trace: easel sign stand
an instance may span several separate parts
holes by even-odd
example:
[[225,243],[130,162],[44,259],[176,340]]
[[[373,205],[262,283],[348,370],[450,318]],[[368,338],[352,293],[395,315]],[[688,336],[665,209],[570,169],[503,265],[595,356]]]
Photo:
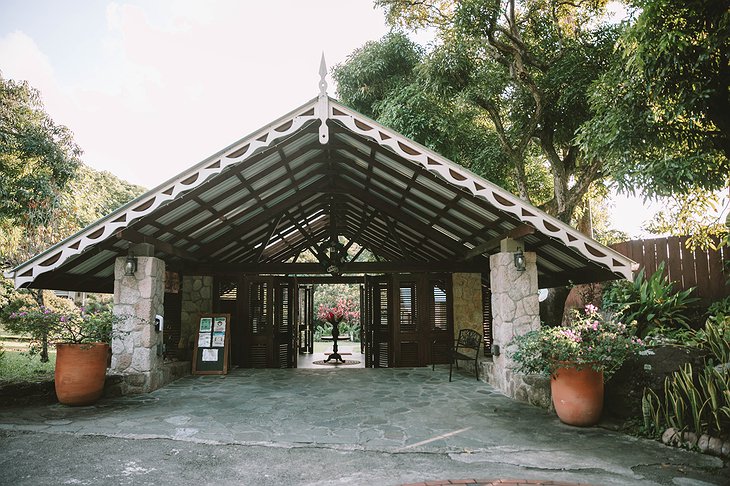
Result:
[[230,314],[200,314],[197,328],[192,367],[192,374],[197,375],[227,374],[229,357],[230,341],[230,329],[231,323]]

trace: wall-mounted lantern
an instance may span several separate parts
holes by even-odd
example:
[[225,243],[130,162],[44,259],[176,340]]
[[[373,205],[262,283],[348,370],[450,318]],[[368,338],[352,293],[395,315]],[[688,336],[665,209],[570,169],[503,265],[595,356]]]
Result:
[[137,270],[137,259],[131,251],[126,259],[124,267],[124,272],[125,276],[133,276]]
[[526,270],[526,267],[525,256],[522,250],[518,250],[514,255],[514,264],[516,269],[521,272]]

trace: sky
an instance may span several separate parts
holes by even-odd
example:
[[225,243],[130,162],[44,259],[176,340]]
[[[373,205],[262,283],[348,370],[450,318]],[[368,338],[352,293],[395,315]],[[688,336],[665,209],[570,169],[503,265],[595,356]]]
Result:
[[[380,39],[388,30],[382,10],[374,8],[372,0],[272,0],[262,1],[210,0],[137,0],[114,2],[98,0],[0,0],[0,71],[7,79],[26,80],[41,92],[46,110],[54,121],[70,128],[78,145],[84,150],[83,162],[96,169],[108,171],[123,179],[151,189],[214,153],[318,95],[318,68],[323,51],[329,68],[346,60],[348,55],[368,41]],[[641,199],[618,198],[612,216],[613,226],[635,236],[643,235],[640,226],[658,207],[647,208]],[[330,96],[336,95],[332,80],[328,79]]]

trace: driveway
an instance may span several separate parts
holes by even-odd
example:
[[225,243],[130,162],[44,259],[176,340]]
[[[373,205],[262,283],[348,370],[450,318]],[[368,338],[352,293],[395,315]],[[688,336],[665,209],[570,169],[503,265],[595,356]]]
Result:
[[[0,484],[103,484],[157,484],[173,476],[177,484],[392,484],[463,478],[551,480],[601,485],[648,484],[694,485],[725,484],[730,472],[717,458],[664,446],[656,442],[627,436],[602,428],[577,428],[564,425],[550,412],[510,400],[469,375],[456,373],[450,384],[446,367],[406,369],[354,369],[236,370],[226,376],[190,376],[149,394],[103,400],[91,407],[71,408],[56,404],[0,409]],[[212,461],[191,461],[209,455]],[[82,460],[97,461],[91,469]]]

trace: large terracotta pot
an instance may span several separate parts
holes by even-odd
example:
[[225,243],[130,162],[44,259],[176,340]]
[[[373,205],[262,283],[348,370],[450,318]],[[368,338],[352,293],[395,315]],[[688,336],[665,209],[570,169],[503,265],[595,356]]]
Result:
[[91,343],[87,344],[56,344],[57,353],[55,371],[55,390],[59,402],[66,405],[77,406],[90,405],[99,399],[103,392],[109,353],[109,345],[105,343]]
[[600,419],[603,406],[604,390],[603,373],[595,371],[589,367],[579,369],[567,365],[557,369],[551,379],[552,400],[559,418],[563,423],[576,426],[588,426],[595,425]]

